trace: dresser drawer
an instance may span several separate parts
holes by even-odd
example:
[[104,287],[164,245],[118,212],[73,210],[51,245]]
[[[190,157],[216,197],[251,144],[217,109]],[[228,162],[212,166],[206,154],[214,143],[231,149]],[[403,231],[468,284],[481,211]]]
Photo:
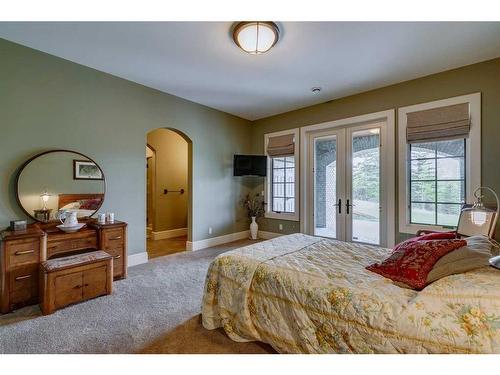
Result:
[[67,239],[63,241],[49,241],[47,244],[47,252],[49,258],[59,253],[92,248],[97,250],[97,240],[95,236],[90,237],[85,237],[81,238]]
[[121,254],[116,254],[118,255],[113,255],[113,277],[116,278],[120,278],[124,276],[124,264],[123,255]]
[[123,263],[124,249],[122,248],[116,248],[112,249],[106,249],[105,252],[109,254],[113,257],[113,274],[114,278],[118,278],[123,276],[123,268],[124,264]]
[[118,248],[123,248],[124,244],[124,228],[117,228],[115,229],[109,229],[103,230],[102,237],[103,246],[103,250],[106,250]]
[[6,254],[8,261],[8,269],[28,264],[37,263],[40,261],[40,238],[34,238],[36,239],[29,238],[31,239],[25,239],[15,240],[7,242],[5,246],[6,250]]
[[32,264],[34,265],[23,266],[13,269],[8,273],[9,291],[9,303],[12,309],[37,302],[38,298],[39,268],[39,264]]

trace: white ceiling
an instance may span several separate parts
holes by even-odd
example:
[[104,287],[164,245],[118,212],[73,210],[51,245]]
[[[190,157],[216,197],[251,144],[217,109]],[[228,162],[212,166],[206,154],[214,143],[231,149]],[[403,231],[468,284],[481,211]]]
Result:
[[[97,23],[53,22],[9,23],[1,22],[0,37],[211,107],[248,119],[253,120],[407,80],[500,56],[500,22],[482,23],[456,23],[322,22],[290,22],[278,23],[282,33],[280,41],[270,52],[262,55],[248,55],[235,46],[230,35],[231,22],[152,22],[146,23],[112,22]],[[313,94],[310,90],[314,85],[324,88],[320,94]]]

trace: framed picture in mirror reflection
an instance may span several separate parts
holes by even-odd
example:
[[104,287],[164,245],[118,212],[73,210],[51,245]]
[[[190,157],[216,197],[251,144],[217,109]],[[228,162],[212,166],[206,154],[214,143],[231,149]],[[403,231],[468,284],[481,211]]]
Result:
[[76,180],[103,180],[102,172],[98,166],[94,163],[90,161],[86,160],[73,160],[73,178]]

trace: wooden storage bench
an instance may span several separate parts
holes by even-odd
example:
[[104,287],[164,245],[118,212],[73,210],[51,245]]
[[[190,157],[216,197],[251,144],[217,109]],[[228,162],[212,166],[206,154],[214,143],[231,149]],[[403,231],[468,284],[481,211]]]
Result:
[[50,314],[66,306],[100,296],[107,295],[112,293],[113,272],[113,257],[109,254],[103,251],[93,251],[91,252],[49,260],[41,263],[40,280],[40,307],[44,315]]

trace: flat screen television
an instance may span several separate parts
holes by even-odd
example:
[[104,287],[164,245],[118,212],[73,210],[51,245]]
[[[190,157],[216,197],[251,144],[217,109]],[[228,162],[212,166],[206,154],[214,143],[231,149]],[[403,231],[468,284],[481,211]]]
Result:
[[234,162],[233,164],[234,176],[260,176],[265,177],[267,170],[267,156],[259,155],[234,155]]

